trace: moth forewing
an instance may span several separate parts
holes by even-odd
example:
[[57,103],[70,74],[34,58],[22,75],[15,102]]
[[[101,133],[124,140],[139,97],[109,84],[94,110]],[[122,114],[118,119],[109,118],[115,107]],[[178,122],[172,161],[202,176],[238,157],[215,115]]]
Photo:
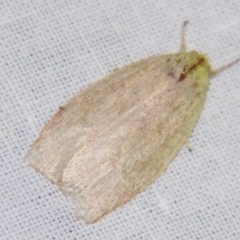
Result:
[[158,178],[188,139],[202,110],[205,100],[209,77],[235,64],[237,60],[216,71],[212,70],[206,57],[196,51],[186,52],[184,30],[183,26],[181,49],[181,53],[162,55],[148,58],[129,65],[116,71],[80,92],[58,111],[43,129],[38,138],[28,152],[27,157],[31,166],[55,183],[70,197],[75,207],[76,216],[88,223],[92,223],[98,220],[104,215],[129,201]]

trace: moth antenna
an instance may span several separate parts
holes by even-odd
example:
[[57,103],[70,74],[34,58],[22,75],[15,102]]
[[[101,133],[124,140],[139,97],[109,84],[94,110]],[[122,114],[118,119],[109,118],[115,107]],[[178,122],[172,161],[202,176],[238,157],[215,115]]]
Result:
[[218,69],[214,70],[210,70],[210,75],[213,76],[214,76],[222,72],[238,63],[240,60],[240,59],[237,59],[223,66]]
[[184,21],[182,26],[181,33],[181,41],[180,52],[186,52],[186,38],[185,40],[186,32],[186,27],[189,22],[190,21]]

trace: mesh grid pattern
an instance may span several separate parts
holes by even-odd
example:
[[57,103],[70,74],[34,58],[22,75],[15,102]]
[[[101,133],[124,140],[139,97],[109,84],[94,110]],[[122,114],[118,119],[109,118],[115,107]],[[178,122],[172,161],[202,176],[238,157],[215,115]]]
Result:
[[195,49],[208,54],[213,66],[217,68],[235,59],[240,57],[240,4],[235,1],[202,1],[198,0],[176,1],[139,1],[135,0],[105,1],[94,0],[90,1],[1,1],[0,10],[0,103],[0,235],[0,239],[72,240],[85,239],[89,240],[104,239],[126,240],[143,239],[218,239],[240,239],[240,114],[240,64],[212,79],[205,108],[189,141],[192,152],[184,147],[164,174],[152,185],[133,200],[94,225],[86,225],[74,218],[72,206],[55,186],[27,166],[24,156],[30,145],[35,139],[41,129],[59,107],[80,90],[117,68],[132,62],[153,55],[179,51],[181,23],[185,20],[190,20],[187,32],[188,49]]

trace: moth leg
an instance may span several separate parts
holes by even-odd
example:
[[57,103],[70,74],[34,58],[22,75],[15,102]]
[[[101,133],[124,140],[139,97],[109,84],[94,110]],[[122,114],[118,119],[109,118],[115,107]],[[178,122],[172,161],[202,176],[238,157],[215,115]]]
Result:
[[193,149],[190,145],[190,142],[188,140],[185,144],[185,145],[188,149],[190,153],[191,151],[192,153]]
[[186,38],[185,40],[186,32],[186,27],[188,23],[188,21],[184,21],[183,26],[182,24],[181,35],[181,41],[180,52],[186,52]]
[[240,59],[237,59],[223,66],[218,69],[214,70],[210,70],[210,75],[213,76],[214,76],[222,72],[236,64],[240,61]]

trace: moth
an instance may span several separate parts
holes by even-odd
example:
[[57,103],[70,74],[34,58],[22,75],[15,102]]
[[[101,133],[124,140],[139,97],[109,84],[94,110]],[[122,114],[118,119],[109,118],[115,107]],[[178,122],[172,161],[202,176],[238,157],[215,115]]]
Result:
[[187,52],[185,45],[185,22],[182,27],[181,42],[181,49],[179,53],[154,56],[136,62],[119,69],[81,91],[61,108],[44,127],[27,154],[27,158],[31,167],[35,169],[58,186],[71,200],[75,208],[76,217],[83,220],[87,223],[93,223],[100,219],[106,214],[129,201],[155,181],[166,168],[181,148],[186,142],[198,119],[203,107],[209,82],[209,78],[237,63],[239,59],[217,70],[212,69],[206,56],[196,51]]

